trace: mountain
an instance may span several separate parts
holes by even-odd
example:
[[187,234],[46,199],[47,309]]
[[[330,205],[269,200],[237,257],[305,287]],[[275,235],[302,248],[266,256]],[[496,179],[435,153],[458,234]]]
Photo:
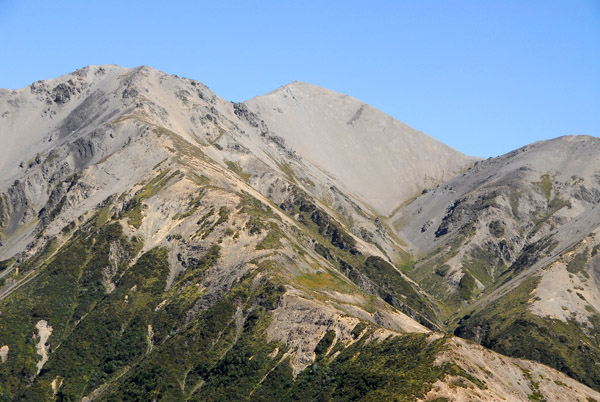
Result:
[[300,156],[321,168],[338,182],[345,193],[354,195],[381,215],[387,215],[416,193],[441,182],[470,165],[475,159],[466,156],[430,137],[409,127],[378,110],[351,97],[305,83],[295,82],[266,95],[257,97],[247,102],[248,108],[266,122],[268,127],[284,139]]
[[[560,147],[543,143],[494,160],[481,161],[466,156],[352,98],[299,82],[244,103],[226,102],[197,81],[165,74],[148,67],[90,66],[56,79],[37,82],[24,89],[0,91],[0,137],[5,145],[0,162],[0,396],[2,400],[518,400],[600,400],[597,386],[592,375],[582,375],[583,358],[594,334],[564,315],[550,320],[541,314],[556,310],[553,295],[593,297],[596,265],[595,230],[594,138],[556,139],[574,159],[548,164],[548,152]],[[522,356],[506,346],[525,345],[509,319],[506,328],[481,328],[509,310],[540,330],[539,335],[556,319],[580,338],[562,340],[562,350],[535,345],[539,355]],[[484,269],[468,263],[487,238],[492,256],[507,265],[484,276]],[[577,341],[582,350],[554,367],[572,377],[527,358],[549,364],[540,352],[560,357]],[[590,308],[571,297],[567,305],[594,322]],[[563,275],[571,272],[574,286],[555,287],[551,275]],[[535,298],[527,286],[543,284]],[[518,177],[511,172],[522,165],[528,168]],[[514,312],[504,307],[517,299]],[[486,196],[495,187],[497,197]]]
[[585,136],[569,136],[533,144],[500,157],[479,162],[462,174],[426,192],[392,218],[393,224],[420,258],[408,275],[445,305],[445,318],[456,334],[508,355],[533,359],[552,366],[595,388],[600,387],[600,351],[597,337],[600,314],[598,271],[600,242],[598,235],[600,231],[600,138]]

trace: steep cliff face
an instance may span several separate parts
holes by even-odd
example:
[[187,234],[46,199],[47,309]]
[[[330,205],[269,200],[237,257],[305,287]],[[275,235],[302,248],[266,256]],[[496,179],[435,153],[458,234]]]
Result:
[[[58,79],[38,82],[18,91],[0,91],[0,138],[6,143],[0,169],[0,349],[0,397],[9,400],[264,400],[363,399],[508,398],[526,400],[541,395],[555,400],[565,388],[575,399],[600,398],[594,391],[541,364],[506,358],[438,331],[446,330],[448,298],[435,299],[401,271],[411,269],[414,262],[402,236],[416,252],[433,250],[406,231],[382,216],[417,190],[447,178],[473,161],[351,98],[304,84],[294,84],[241,105],[224,101],[199,82],[168,75],[147,67],[90,66]],[[595,244],[589,236],[573,253],[592,275],[576,274],[587,293],[595,276]],[[473,216],[458,213],[447,220],[446,237],[459,236],[462,223]],[[457,313],[462,334],[479,333],[479,321]],[[584,210],[596,193],[586,181],[579,193]],[[546,198],[547,180],[544,175],[531,187],[541,200]],[[342,140],[350,148],[376,144],[373,155],[334,146]],[[393,165],[401,175],[383,175],[375,182],[375,172]],[[423,197],[419,197],[392,216],[407,216]],[[567,253],[554,269],[574,270]],[[411,151],[405,164],[396,165],[403,146]],[[427,260],[419,260],[410,275],[417,279]],[[536,232],[549,231],[544,225],[555,224],[556,210]],[[384,188],[397,189],[381,198],[371,191]],[[538,287],[539,303],[550,298]],[[548,308],[538,303],[530,308],[531,313]],[[506,381],[502,367],[511,369],[511,381]],[[561,199],[553,186],[548,200]],[[321,141],[330,159],[313,142]],[[418,174],[422,162],[427,176]],[[534,207],[521,210],[533,216]]]

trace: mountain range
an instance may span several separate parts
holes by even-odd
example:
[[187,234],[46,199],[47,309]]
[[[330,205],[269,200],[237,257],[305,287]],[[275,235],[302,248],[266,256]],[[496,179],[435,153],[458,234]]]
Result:
[[36,82],[19,90],[0,90],[0,252],[0,400],[101,400],[414,401],[506,400],[511,401],[600,401],[600,138],[588,136],[568,136],[535,143],[496,158],[469,157],[354,98],[298,81],[243,103],[226,102],[198,81],[166,74],[146,66],[131,69],[106,65],[86,67],[60,78]]

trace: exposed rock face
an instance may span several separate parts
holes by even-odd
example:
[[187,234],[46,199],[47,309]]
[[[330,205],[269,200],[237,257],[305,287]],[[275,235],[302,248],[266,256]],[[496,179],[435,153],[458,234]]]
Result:
[[48,352],[47,343],[48,339],[52,333],[52,328],[46,320],[41,320],[36,324],[37,334],[36,339],[40,339],[36,345],[37,352],[41,359],[36,365],[37,367],[37,375],[41,371],[44,365],[48,359]]
[[[522,315],[587,325],[578,336],[582,352],[596,357],[593,341],[598,305],[598,204],[600,196],[596,138],[573,137],[535,145],[497,159],[477,162],[379,112],[350,97],[299,82],[241,104],[225,102],[199,82],[168,75],[147,67],[90,66],[54,80],[41,81],[18,91],[0,91],[0,181],[0,377],[0,398],[32,400],[112,400],[126,397],[135,400],[311,400],[317,395],[357,394],[356,398],[493,399],[557,398],[566,386],[574,398],[600,398],[596,392],[543,365],[505,357],[440,332],[452,330],[494,348],[510,337],[485,321],[507,309],[493,303],[518,299]],[[600,389],[576,359],[556,367]],[[501,376],[502,367],[511,372],[510,382]],[[564,152],[575,156],[573,161],[558,158]],[[531,277],[547,266],[547,276]],[[502,352],[522,356],[506,347]],[[532,353],[526,357],[547,362]]]
[[4,346],[0,347],[0,361],[3,363],[5,363],[8,357],[8,353],[10,348],[6,345],[2,345]]

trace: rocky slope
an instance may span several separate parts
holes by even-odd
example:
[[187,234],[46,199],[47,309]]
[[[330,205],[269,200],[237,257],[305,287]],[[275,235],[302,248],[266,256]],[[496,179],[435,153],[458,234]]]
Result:
[[577,136],[536,143],[500,157],[478,162],[463,174],[422,194],[393,218],[394,226],[420,257],[409,275],[444,305],[450,329],[457,326],[455,333],[506,354],[534,359],[561,370],[591,386],[598,387],[600,378],[596,362],[600,361],[600,351],[596,337],[600,305],[597,278],[600,220],[598,206],[600,199],[600,138]]
[[[348,97],[299,83],[240,105],[224,101],[199,82],[168,75],[146,67],[91,66],[54,80],[42,81],[17,91],[0,91],[0,139],[9,146],[2,149],[0,191],[0,400],[384,400],[537,399],[559,400],[564,393],[577,400],[600,399],[599,393],[544,365],[505,357],[443,333],[447,299],[428,294],[398,269],[411,267],[412,258],[399,234],[419,253],[433,249],[401,229],[396,234],[381,215],[404,202],[416,191],[448,178],[472,160]],[[348,147],[360,146],[367,140],[376,145],[376,154],[342,153],[334,144],[346,138]],[[315,147],[314,135],[320,136],[335,165]],[[395,165],[401,174],[376,177],[377,171]],[[572,269],[567,253],[552,269]],[[418,198],[393,216],[406,216],[422,197]],[[583,273],[576,276],[587,293],[593,277],[585,285]],[[374,192],[387,186],[394,191],[380,197]],[[367,169],[373,158],[382,160],[376,169]],[[354,178],[352,162],[365,173]],[[411,275],[419,280],[420,260]],[[540,188],[545,192],[547,179],[541,177]],[[550,296],[538,291],[540,303]],[[590,236],[581,247],[594,245]]]
[[300,82],[294,82],[266,95],[255,98],[247,102],[248,108],[266,122],[270,130],[283,138],[299,155],[319,167],[336,180],[345,193],[354,195],[380,215],[387,215],[409,198],[422,190],[445,180],[473,163],[477,159],[468,157],[432,138],[407,126],[369,105],[365,104],[354,98],[312,85]]

